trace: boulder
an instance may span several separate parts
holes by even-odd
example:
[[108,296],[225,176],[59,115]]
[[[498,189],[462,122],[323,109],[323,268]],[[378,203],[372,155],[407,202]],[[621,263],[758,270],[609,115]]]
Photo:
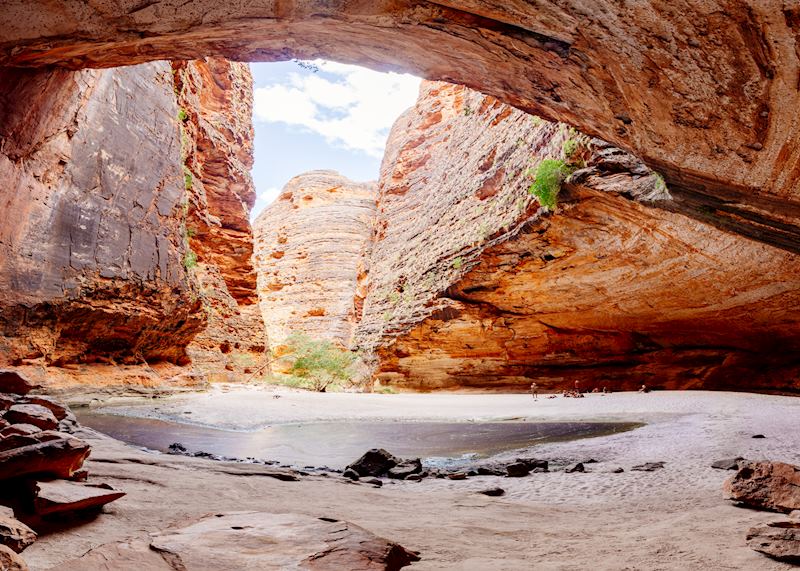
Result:
[[506,468],[506,475],[509,477],[522,477],[526,476],[530,473],[531,469],[527,464],[519,462],[507,465]]
[[724,491],[731,500],[752,508],[788,513],[794,510],[800,509],[800,467],[780,462],[743,462],[740,466],[738,472],[729,478],[724,485]]
[[396,479],[404,479],[413,474],[419,474],[422,470],[421,460],[418,458],[411,460],[404,460],[389,470],[387,474],[389,478]]
[[383,486],[383,481],[377,478],[369,478],[362,481],[365,483],[370,484],[378,488]]
[[584,464],[580,462],[569,466],[565,469],[566,474],[567,473],[581,473],[585,472],[585,469]]
[[342,474],[343,477],[349,479],[353,481],[358,481],[360,478],[359,473],[354,470],[350,468],[346,468]]
[[22,423],[20,424],[12,424],[0,430],[0,436],[19,435],[32,435],[41,432],[40,428],[31,424]]
[[0,452],[1,452],[37,443],[40,441],[33,435],[11,434],[7,436],[0,436]]
[[37,534],[25,524],[17,520],[14,516],[14,512],[9,508],[2,507],[0,510],[0,545],[4,545],[17,553],[20,553],[37,539]]
[[420,481],[423,479],[423,475],[419,473],[415,473],[409,475],[405,477],[405,481]]
[[477,475],[484,476],[504,476],[507,474],[507,470],[496,467],[485,466],[481,466],[476,469]]
[[0,545],[0,570],[5,571],[30,571],[24,560],[15,551],[4,545]]
[[12,393],[22,395],[26,395],[32,390],[40,386],[33,383],[22,374],[13,370],[5,369],[0,369],[0,392],[7,393]]
[[659,462],[649,462],[639,465],[633,466],[630,470],[637,471],[649,471],[647,472],[653,471],[664,468],[665,462],[661,461]]
[[745,459],[741,457],[735,458],[723,459],[712,462],[711,467],[716,469],[725,470],[738,470],[739,463]]
[[16,477],[32,474],[47,474],[60,478],[70,478],[82,465],[90,451],[90,446],[84,441],[62,433],[48,431],[40,433],[37,437],[38,443],[0,452],[0,481]]
[[490,488],[484,490],[480,490],[478,493],[492,497],[496,497],[501,496],[505,494],[505,492],[502,488],[498,487]]
[[396,571],[420,559],[418,555],[387,539],[375,535],[365,529],[348,522],[330,518],[316,518],[306,515],[251,512],[237,512],[207,516],[190,522],[187,526],[154,534],[149,541],[134,540],[129,542],[108,544],[91,550],[79,558],[57,565],[50,571],[118,571],[122,569],[146,569],[150,571],[173,571],[177,569],[196,571],[247,569],[307,569],[317,571]]
[[45,407],[51,411],[58,421],[61,421],[67,418],[71,413],[70,408],[51,397],[39,395],[28,395],[18,400],[18,404],[33,404]]
[[777,560],[795,564],[800,563],[800,521],[784,521],[767,523],[763,525],[750,528],[746,537],[748,546],[757,551]]
[[64,480],[53,480],[55,481],[36,482],[34,486],[35,493],[34,510],[39,515],[44,516],[56,513],[80,511],[100,508],[104,505],[122,497],[126,494],[109,486],[96,486]]
[[15,404],[6,411],[4,418],[11,423],[22,423],[34,425],[42,430],[52,430],[58,427],[58,420],[54,414],[46,407],[36,404]]
[[399,463],[398,459],[384,449],[371,449],[353,463],[346,467],[353,470],[361,477],[367,476],[371,476],[375,477],[383,475]]
[[5,393],[0,393],[0,411],[5,411],[16,403],[16,399],[13,395]]
[[517,458],[516,461],[518,463],[522,463],[528,466],[531,471],[537,470],[540,472],[549,472],[549,464],[547,460],[544,460],[532,458]]

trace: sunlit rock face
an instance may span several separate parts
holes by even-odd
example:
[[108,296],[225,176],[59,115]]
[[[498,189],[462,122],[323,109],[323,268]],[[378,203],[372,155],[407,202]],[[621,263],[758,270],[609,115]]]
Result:
[[798,85],[800,8],[785,0],[692,0],[619,2],[615,0],[541,0],[536,2],[484,0],[361,2],[330,2],[319,0],[223,3],[203,0],[184,3],[123,1],[98,5],[86,0],[33,0],[0,4],[0,65],[35,66],[108,67],[161,59],[195,59],[214,54],[236,60],[262,61],[322,57],[380,68],[402,68],[424,77],[468,85],[516,107],[571,125],[636,153],[665,176],[674,198],[667,206],[713,225],[795,252],[800,250],[800,145],[796,111],[800,106]]
[[455,389],[524,390],[535,380],[544,391],[572,387],[577,380],[582,388],[634,389],[640,387],[799,390],[798,366],[794,357],[800,349],[800,259],[795,255],[652,205],[670,198],[656,176],[634,158],[598,140],[587,142],[586,168],[561,190],[557,212],[546,213],[526,191],[531,179],[524,172],[546,157],[558,157],[569,137],[581,138],[562,127],[539,121],[465,88],[426,82],[416,107],[399,120],[392,132],[379,183],[378,215],[367,275],[361,284],[366,294],[356,338],[362,348],[375,353],[377,383],[415,390]]
[[358,272],[366,243],[371,233],[375,210],[375,183],[355,183],[333,171],[313,171],[296,177],[288,182],[275,202],[261,213],[254,224],[260,305],[271,345],[277,348],[292,333],[303,333],[314,339],[328,339],[345,346],[349,345],[356,316],[354,302]]
[[186,361],[184,347],[204,323],[191,280],[182,264],[186,248],[181,238],[183,178],[171,67],[166,63],[151,63],[122,69],[73,72],[58,70],[0,70],[4,92],[0,100],[0,180],[0,246],[0,360],[5,364],[61,364],[90,361],[99,356],[124,361],[159,360]]
[[[130,378],[139,384],[142,371],[123,372],[115,366],[154,364],[161,361],[193,366],[203,374],[242,373],[254,368],[265,353],[263,327],[255,302],[255,279],[251,264],[252,236],[247,215],[255,197],[249,171],[252,164],[252,84],[247,66],[218,59],[184,63],[158,62],[117,69],[73,72],[61,70],[0,70],[3,85],[14,87],[0,99],[0,176],[5,180],[0,195],[0,363],[37,366],[68,366],[68,376]],[[112,364],[112,372],[80,368],[97,363]],[[52,371],[47,378],[61,379],[61,371]],[[159,377],[150,370],[143,377]]]
[[253,266],[253,234],[248,217],[256,196],[250,172],[253,163],[252,78],[248,65],[217,58],[172,63],[175,91],[179,108],[177,114],[182,143],[184,198],[184,239],[191,252],[185,266],[198,285],[198,295],[208,322],[187,349],[194,370],[212,380],[243,380],[262,371],[266,365],[266,341],[263,322],[257,305],[256,276]]

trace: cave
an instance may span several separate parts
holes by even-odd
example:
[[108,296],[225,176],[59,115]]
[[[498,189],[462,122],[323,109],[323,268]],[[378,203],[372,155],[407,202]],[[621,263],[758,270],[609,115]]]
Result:
[[[798,140],[800,9],[778,0],[730,2],[445,1],[186,3],[128,0],[110,3],[30,1],[0,5],[0,202],[0,394],[0,469],[13,484],[0,501],[42,537],[23,553],[34,569],[94,569],[132,559],[139,568],[237,568],[251,562],[279,570],[300,561],[294,545],[253,551],[258,542],[295,530],[308,568],[441,569],[512,569],[580,563],[611,569],[632,565],[713,568],[724,558],[737,569],[791,562],[798,539],[753,527],[746,548],[737,536],[760,521],[718,498],[722,466],[733,470],[725,494],[744,505],[788,513],[800,508],[800,498],[781,496],[781,487],[797,479],[796,395],[800,390],[800,147]],[[413,74],[423,79],[417,101],[393,123],[375,183],[358,183],[326,169],[297,174],[253,223],[253,80],[248,63],[321,60]],[[51,516],[67,504],[62,488],[110,507],[92,513],[86,542]],[[316,359],[349,372],[287,389],[261,382],[300,379]],[[26,448],[58,449],[59,468],[19,468]],[[380,452],[344,461],[369,439]],[[129,492],[97,493],[101,479]],[[166,507],[149,505],[158,489],[165,489]],[[383,554],[373,557],[353,547],[367,542]],[[690,503],[698,538],[682,518]],[[766,491],[749,493],[746,486],[757,477]],[[458,538],[440,528],[450,515]],[[275,442],[295,442],[290,455]]]

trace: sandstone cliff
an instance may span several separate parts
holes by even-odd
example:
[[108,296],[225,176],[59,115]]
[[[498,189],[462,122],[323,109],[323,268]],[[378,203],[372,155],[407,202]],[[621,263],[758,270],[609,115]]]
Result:
[[[62,71],[0,70],[3,84],[15,87],[0,97],[0,175],[6,183],[0,191],[0,355],[0,364],[37,367],[31,373],[41,377],[44,367],[56,366],[47,373],[48,378],[80,377],[93,383],[126,382],[153,384],[181,371],[157,363],[193,364],[205,373],[247,370],[264,355],[263,327],[255,303],[255,281],[250,260],[253,243],[247,216],[255,196],[249,174],[252,161],[251,86],[248,67],[219,59],[176,64],[160,62],[119,69],[73,72]],[[112,367],[98,369],[98,363],[110,363]]]
[[357,272],[366,242],[370,235],[375,211],[375,183],[355,183],[333,171],[313,171],[296,177],[288,182],[275,202],[264,210],[255,223],[256,259],[261,310],[272,346],[279,346],[291,333],[304,333],[315,339],[330,339],[344,346],[349,346],[356,317],[353,301],[357,283]]
[[266,341],[263,321],[257,305],[256,276],[253,266],[253,234],[248,217],[256,196],[250,172],[253,162],[252,79],[248,65],[217,58],[208,58],[189,62],[172,62],[173,76],[179,108],[177,116],[181,133],[185,198],[184,240],[188,249],[185,264],[189,272],[198,283],[198,295],[208,322],[187,348],[195,372],[204,374],[211,380],[243,380],[266,365]]
[[585,388],[633,389],[644,383],[665,388],[731,388],[799,390],[799,369],[795,356],[800,348],[800,257],[652,206],[652,200],[672,199],[657,177],[634,158],[601,142],[581,139],[588,163],[563,188],[556,213],[543,211],[526,191],[530,181],[528,166],[562,153],[569,134],[566,128],[540,121],[465,88],[427,83],[415,108],[398,121],[393,131],[379,182],[378,216],[368,271],[363,314],[356,336],[362,349],[375,350],[377,382],[407,389],[472,388],[522,391],[534,380],[544,389],[566,389],[577,379]]
[[192,282],[183,266],[185,246],[181,238],[183,185],[180,139],[176,123],[177,109],[170,66],[164,62],[125,68],[83,72],[0,70],[5,91],[0,99],[0,177],[4,182],[0,195],[0,359],[4,364],[63,364],[111,358],[128,362],[155,360],[186,361],[184,348],[204,323]]

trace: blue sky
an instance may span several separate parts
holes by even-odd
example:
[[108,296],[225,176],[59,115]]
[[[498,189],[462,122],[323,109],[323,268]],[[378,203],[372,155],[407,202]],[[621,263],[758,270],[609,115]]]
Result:
[[355,181],[377,180],[388,130],[399,115],[414,104],[419,90],[420,79],[409,75],[377,72],[363,68],[333,62],[315,61],[309,66],[291,62],[250,64],[254,79],[255,158],[253,176],[258,196],[252,215],[253,220],[266,205],[272,202],[289,179],[308,170],[332,169]]

